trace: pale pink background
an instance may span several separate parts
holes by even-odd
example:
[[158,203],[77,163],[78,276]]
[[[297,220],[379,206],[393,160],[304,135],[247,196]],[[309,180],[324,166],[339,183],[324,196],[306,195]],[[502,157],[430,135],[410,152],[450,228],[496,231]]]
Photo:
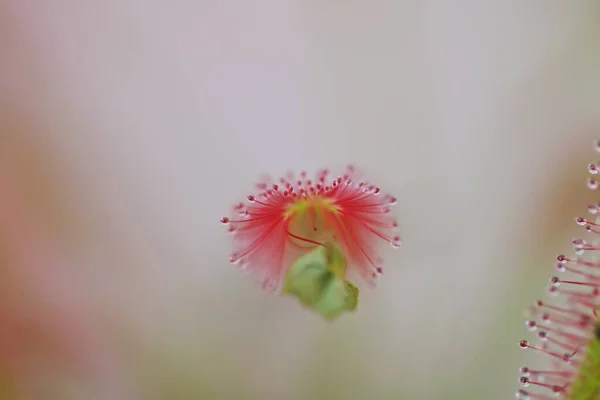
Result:
[[[88,343],[74,352],[105,355],[71,359],[72,367],[56,378],[52,355],[18,373],[22,398],[66,399],[237,399],[294,399],[317,398],[506,399],[516,390],[517,367],[525,361],[515,342],[523,335],[521,308],[542,294],[545,276],[552,273],[554,254],[567,250],[572,218],[586,210],[585,167],[594,158],[591,141],[600,134],[587,125],[600,115],[600,5],[593,1],[300,1],[139,1],[16,0],[0,2],[0,95],[6,119],[0,131],[4,176],[13,181],[31,179],[20,151],[41,162],[37,169],[53,171],[40,180],[48,187],[24,202],[21,212],[47,228],[32,227],[45,245],[30,243],[32,253],[50,245],[58,254],[44,267],[63,272],[47,277],[48,293],[23,289],[9,299],[15,310],[32,297],[53,299],[66,291],[65,304],[78,303],[62,326],[95,323],[90,332],[64,328],[65,340]],[[227,261],[231,243],[218,219],[244,197],[261,174],[344,166],[349,161],[363,167],[376,183],[399,198],[397,209],[404,241],[402,248],[385,254],[386,272],[377,290],[363,292],[359,312],[330,326],[290,301],[267,295]],[[5,268],[42,268],[14,258]],[[40,398],[49,384],[55,394]]]

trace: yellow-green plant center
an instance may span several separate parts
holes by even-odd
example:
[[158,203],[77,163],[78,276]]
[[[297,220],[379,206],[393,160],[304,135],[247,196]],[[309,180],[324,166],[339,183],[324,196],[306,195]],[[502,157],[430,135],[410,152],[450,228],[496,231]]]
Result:
[[290,233],[296,237],[291,237],[292,242],[297,245],[303,247],[311,247],[315,245],[312,241],[322,243],[330,238],[333,233],[330,217],[335,215],[339,212],[337,207],[331,199],[321,197],[320,195],[300,199],[289,205],[285,213],[285,217],[289,222],[288,228]]

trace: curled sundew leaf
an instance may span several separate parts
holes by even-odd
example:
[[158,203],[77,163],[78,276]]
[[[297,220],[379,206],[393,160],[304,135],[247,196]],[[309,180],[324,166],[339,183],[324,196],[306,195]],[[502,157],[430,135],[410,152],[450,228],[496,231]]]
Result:
[[325,241],[333,239],[347,260],[348,268],[372,287],[383,272],[380,254],[386,242],[395,248],[400,247],[401,239],[398,234],[399,224],[391,210],[397,202],[397,198],[382,191],[379,187],[369,182],[350,164],[342,175],[337,176],[326,169],[318,171],[312,179],[304,170],[299,177],[291,173],[277,179],[266,177],[255,185],[256,191],[246,197],[246,201],[234,205],[229,216],[224,216],[219,220],[233,237],[233,249],[228,261],[241,267],[255,278],[262,281],[264,288],[274,292],[279,291],[290,268],[290,260],[323,246]]
[[291,267],[286,275],[284,283],[283,294],[296,297],[303,306],[320,315],[327,320],[333,320],[340,316],[344,311],[357,311],[359,291],[357,287],[345,280],[345,273],[347,268],[346,257],[337,245],[328,242],[325,246],[320,246],[311,252],[299,258]]

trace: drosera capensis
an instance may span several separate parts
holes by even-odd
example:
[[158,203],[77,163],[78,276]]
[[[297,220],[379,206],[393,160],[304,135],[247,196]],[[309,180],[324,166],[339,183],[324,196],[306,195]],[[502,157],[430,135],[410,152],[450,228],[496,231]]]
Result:
[[[556,268],[561,276],[552,276],[549,280],[548,294],[553,298],[547,301],[539,300],[528,310],[531,318],[524,323],[529,330],[536,333],[537,339],[534,343],[524,339],[519,342],[520,347],[538,353],[547,359],[547,367],[541,368],[524,367],[520,369],[519,383],[520,387],[516,393],[516,399],[547,400],[560,398],[570,400],[600,400],[600,260],[598,256],[600,249],[600,203],[594,203],[587,206],[589,217],[576,217],[574,222],[584,230],[586,237],[572,239],[573,256],[561,254],[557,256]],[[597,190],[600,185],[594,176],[600,172],[600,164],[588,164],[588,171],[592,176],[588,178],[587,187],[592,190]],[[600,152],[600,141],[596,141],[594,145],[595,151]]]

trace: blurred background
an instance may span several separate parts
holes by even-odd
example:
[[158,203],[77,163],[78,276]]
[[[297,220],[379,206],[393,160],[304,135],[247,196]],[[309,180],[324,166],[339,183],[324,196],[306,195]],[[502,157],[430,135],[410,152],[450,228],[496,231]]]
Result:
[[[585,187],[587,163],[597,160],[591,141],[600,137],[600,2],[592,0],[484,1],[322,1],[102,0],[0,1],[0,397],[8,399],[216,399],[510,399],[517,388],[518,368],[529,361],[516,343],[525,336],[523,308],[543,294],[557,254],[567,251],[577,226],[572,220],[595,198]],[[375,290],[363,290],[359,312],[331,324],[300,308],[294,301],[269,295],[228,261],[232,242],[219,221],[264,172],[277,176],[291,169],[342,168],[350,161],[365,170],[369,179],[397,197],[403,247],[385,254],[385,273]]]

